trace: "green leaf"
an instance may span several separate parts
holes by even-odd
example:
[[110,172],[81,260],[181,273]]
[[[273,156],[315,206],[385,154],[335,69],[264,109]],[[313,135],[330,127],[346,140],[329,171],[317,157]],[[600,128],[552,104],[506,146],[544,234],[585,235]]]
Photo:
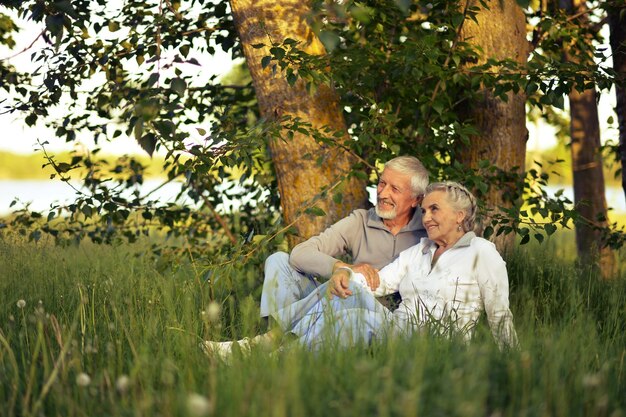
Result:
[[443,111],[444,106],[442,102],[438,101],[435,101],[432,105],[432,107],[437,113],[441,115]]
[[38,242],[40,239],[42,235],[41,231],[39,230],[33,230],[29,235],[29,241],[33,241]]
[[371,8],[364,6],[356,5],[350,8],[350,14],[357,20],[361,22],[366,24],[370,22],[374,12]]
[[336,48],[339,43],[340,39],[338,35],[331,31],[321,31],[319,34],[319,38],[325,48],[328,52],[332,52]]
[[394,2],[403,13],[408,13],[412,2],[411,0],[394,0]]
[[517,4],[523,9],[527,9],[528,8],[530,4],[530,0],[517,0]]
[[54,36],[58,36],[62,35],[63,31],[63,15],[59,14],[54,15],[48,15],[45,20],[46,27],[50,33]]
[[545,224],[544,227],[544,231],[545,229],[546,233],[548,236],[553,234],[556,230],[557,229],[555,225],[551,224]]
[[140,117],[136,122],[133,128],[133,131],[135,139],[139,142],[143,134],[143,121]]
[[305,213],[319,217],[326,216],[326,212],[322,209],[318,207],[314,206],[315,207],[311,207],[305,210]]
[[110,20],[112,21],[109,21],[107,26],[109,31],[111,32],[115,32],[119,30],[120,28],[120,26],[118,22],[114,21]]
[[179,47],[181,48],[179,48],[181,55],[182,55],[186,58],[188,56],[190,49],[190,45],[186,44]]
[[520,244],[522,245],[527,244],[530,240],[530,235],[526,234],[522,237]]
[[293,86],[296,82],[298,78],[299,77],[290,70],[292,69],[290,69],[287,75],[287,81],[290,86]]
[[151,133],[149,133],[141,137],[138,141],[139,144],[148,154],[151,158],[155,150],[157,141],[155,135]]
[[266,56],[262,58],[261,63],[262,68],[265,69],[270,63],[272,58],[270,57],[272,56]]
[[160,77],[160,74],[158,73],[152,73],[149,77],[148,82],[148,86],[152,86],[157,83]]
[[81,208],[81,212],[88,218],[92,216],[93,212],[93,208],[91,206],[87,205],[83,205]]
[[29,126],[34,126],[36,123],[38,117],[37,114],[33,113],[30,113],[25,119],[26,124]]
[[57,1],[53,3],[53,7],[57,10],[66,14],[72,17],[72,18],[77,19],[79,16],[73,7],[70,1],[68,0],[60,0],[62,1]]
[[71,169],[71,165],[67,163],[63,162],[56,164],[56,167],[57,172],[61,173],[65,173],[69,171]]
[[564,95],[559,94],[554,98],[553,105],[556,107],[562,110],[565,108]]
[[176,92],[179,96],[183,96],[185,92],[187,87],[187,83],[181,78],[173,78],[171,82],[171,89]]
[[279,60],[283,58],[284,58],[285,54],[286,54],[285,50],[279,47],[272,47],[271,49],[270,47],[270,52],[275,58]]

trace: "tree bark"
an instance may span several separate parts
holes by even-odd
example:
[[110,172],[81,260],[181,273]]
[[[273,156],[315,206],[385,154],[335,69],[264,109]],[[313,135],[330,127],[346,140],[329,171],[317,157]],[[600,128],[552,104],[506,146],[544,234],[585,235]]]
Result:
[[[269,55],[270,42],[282,43],[287,37],[302,42],[298,47],[311,55],[321,55],[325,53],[324,47],[308,25],[305,18],[310,6],[306,0],[230,0],[235,22],[253,81],[262,117],[270,121],[282,116],[297,117],[317,128],[327,126],[336,131],[346,131],[345,123],[336,92],[328,85],[319,85],[314,95],[308,93],[304,82],[300,79],[291,87],[279,69],[272,71],[272,65],[262,68],[262,58]],[[289,239],[292,245],[318,233],[353,209],[367,205],[366,184],[353,178],[339,186],[342,193],[342,202],[333,202],[331,191],[315,205],[326,212],[327,216],[306,216],[299,218],[299,213],[326,187],[332,186],[351,170],[354,160],[349,154],[338,147],[318,144],[312,137],[296,131],[292,139],[288,139],[287,131],[283,128],[279,137],[269,138],[269,148],[276,172],[284,221],[288,224],[293,223],[298,235]],[[261,48],[253,48],[257,44],[266,44]]]
[[[473,121],[480,134],[471,138],[470,146],[462,148],[459,160],[470,168],[479,169],[480,160],[487,160],[506,173],[520,174],[524,171],[526,147],[528,132],[525,125],[525,95],[509,93],[507,102],[493,96],[490,92],[484,91],[482,100],[468,104],[466,116]],[[484,53],[477,64],[482,64],[489,58],[502,59],[509,58],[521,63],[526,62],[531,47],[526,38],[525,17],[521,8],[515,0],[488,1],[489,9],[482,8],[477,15],[478,24],[466,18],[461,34],[461,39],[480,47]],[[503,182],[502,187],[491,187],[484,199],[487,207],[497,212],[499,206],[512,207],[515,200],[522,197],[518,181],[511,179]],[[492,238],[501,252],[507,250],[514,241],[514,235],[502,235]],[[474,6],[479,5],[479,1],[467,0]]]
[[619,78],[619,82],[615,84],[616,94],[616,111],[619,129],[619,154],[622,170],[622,187],[626,196],[626,85],[626,18],[620,18],[622,13],[626,13],[626,5],[619,7],[609,7],[607,11],[610,33],[610,44],[612,49],[613,67]]
[[[571,146],[575,207],[584,220],[576,225],[576,238],[578,257],[580,262],[586,263],[597,260],[602,276],[606,278],[613,276],[615,267],[615,257],[613,252],[604,245],[601,232],[598,227],[604,228],[608,226],[608,217],[601,150],[601,142],[596,92],[595,88],[589,88],[579,92],[574,86],[569,94]],[[581,15],[586,7],[582,0],[561,0],[560,5],[571,14]],[[584,60],[592,60],[591,56],[585,57],[581,51],[572,50],[569,44],[564,47],[566,61],[580,63]],[[579,24],[590,24],[585,20],[579,18]]]

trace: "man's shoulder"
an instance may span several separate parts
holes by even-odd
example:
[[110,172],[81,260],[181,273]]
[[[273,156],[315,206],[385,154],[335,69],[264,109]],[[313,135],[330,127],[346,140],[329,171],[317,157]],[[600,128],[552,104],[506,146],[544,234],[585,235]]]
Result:
[[378,229],[386,229],[381,219],[376,213],[374,208],[369,209],[355,209],[347,216],[335,223],[332,228],[336,230],[350,230],[351,233],[355,233],[359,230],[369,233],[367,230]]

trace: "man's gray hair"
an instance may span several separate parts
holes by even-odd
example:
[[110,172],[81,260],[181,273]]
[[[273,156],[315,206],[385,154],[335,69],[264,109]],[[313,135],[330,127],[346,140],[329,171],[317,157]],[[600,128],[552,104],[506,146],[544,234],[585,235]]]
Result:
[[465,213],[465,217],[463,221],[463,228],[465,232],[473,231],[475,224],[477,209],[477,204],[476,199],[468,189],[459,183],[450,181],[432,183],[427,186],[425,195],[427,195],[435,191],[443,191],[447,194],[447,199],[455,210],[463,211]]
[[385,163],[384,167],[389,168],[399,173],[409,175],[410,177],[411,190],[415,196],[420,196],[424,194],[429,181],[429,173],[421,162],[416,157],[410,156],[400,156],[395,158],[394,158]]

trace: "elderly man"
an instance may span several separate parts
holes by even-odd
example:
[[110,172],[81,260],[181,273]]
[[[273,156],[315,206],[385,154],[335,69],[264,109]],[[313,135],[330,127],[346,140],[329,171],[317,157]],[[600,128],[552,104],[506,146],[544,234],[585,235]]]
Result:
[[[329,278],[338,267],[349,266],[353,271],[362,273],[373,288],[378,286],[378,270],[395,259],[400,252],[418,243],[426,234],[421,219],[421,212],[418,207],[429,180],[428,172],[417,158],[408,156],[401,156],[388,161],[385,165],[377,186],[377,202],[375,207],[369,210],[358,209],[331,226],[319,235],[313,237],[293,248],[290,256],[281,251],[268,257],[265,264],[265,276],[261,300],[261,316],[266,317],[290,304],[302,299],[312,292],[318,284],[317,278]],[[338,258],[349,254],[353,264],[347,264]]]

